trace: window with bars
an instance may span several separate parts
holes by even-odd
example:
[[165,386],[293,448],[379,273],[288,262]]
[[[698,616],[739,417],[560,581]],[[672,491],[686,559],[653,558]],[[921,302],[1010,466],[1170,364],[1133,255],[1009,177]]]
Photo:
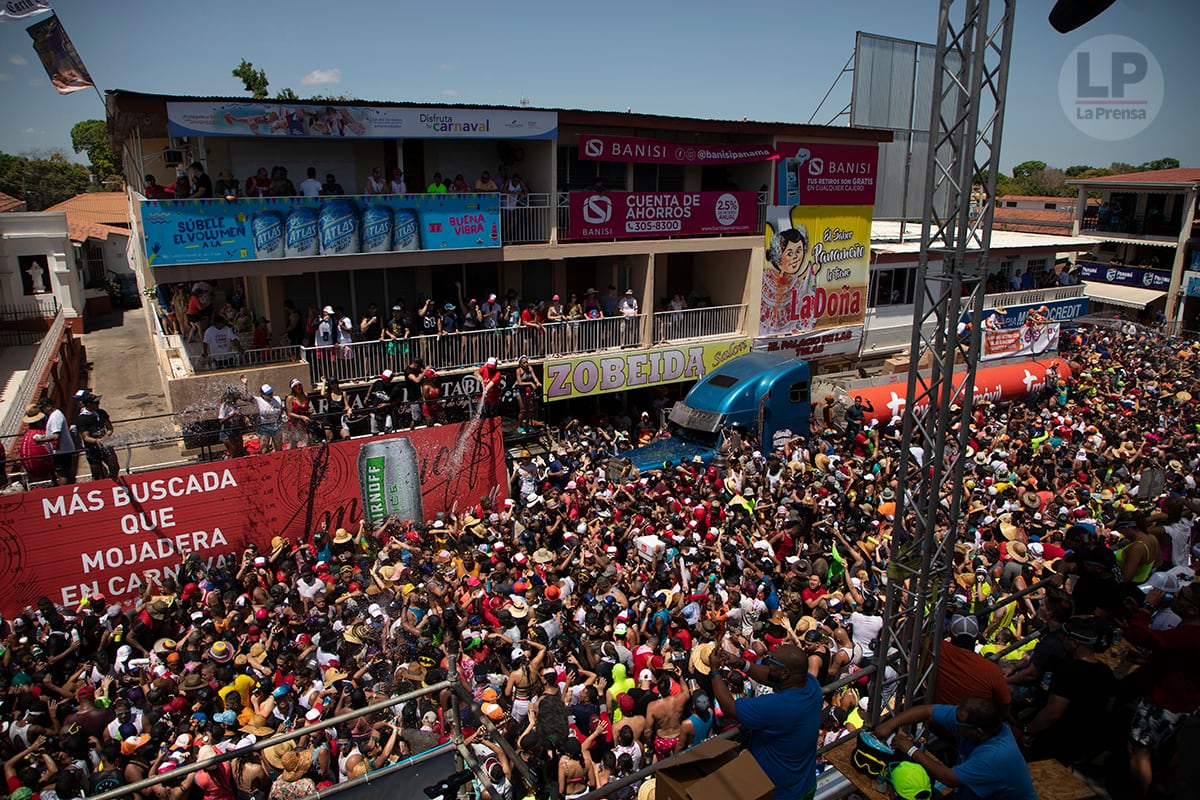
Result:
[[1047,268],[1047,259],[1044,258],[1040,259],[1029,259],[1026,263],[1026,272],[1035,276],[1043,274]]
[[82,269],[85,285],[90,286],[101,286],[105,284],[106,278],[106,270],[102,245],[92,240],[87,240],[80,246],[79,253],[82,264]]

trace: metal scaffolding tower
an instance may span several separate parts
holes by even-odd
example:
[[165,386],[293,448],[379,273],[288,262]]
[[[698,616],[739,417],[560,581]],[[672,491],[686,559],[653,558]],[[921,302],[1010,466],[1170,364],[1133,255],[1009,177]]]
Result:
[[[899,673],[888,676],[881,663],[871,686],[871,720],[877,721],[893,688],[897,712],[931,695],[947,602],[952,595],[951,576],[954,547],[961,522],[962,489],[975,376],[981,343],[980,330],[1016,0],[940,0],[934,76],[931,137],[925,187],[918,283],[923,289],[916,298],[906,404],[904,409],[899,486],[882,633],[876,659],[898,650],[899,656],[887,659]],[[941,267],[930,270],[930,253],[941,254]],[[961,23],[951,21],[951,12],[961,13]],[[971,326],[959,329],[965,312]]]

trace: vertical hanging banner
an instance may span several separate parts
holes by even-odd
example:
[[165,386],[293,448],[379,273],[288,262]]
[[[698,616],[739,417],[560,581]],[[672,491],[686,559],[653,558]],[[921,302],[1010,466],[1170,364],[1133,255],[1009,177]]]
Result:
[[836,327],[862,325],[866,312],[872,206],[853,206],[771,207],[765,232],[766,261],[763,270],[759,336],[789,335]]
[[5,0],[0,6],[0,21],[22,21],[52,10],[49,0]]
[[88,88],[93,88],[95,84],[56,15],[52,14],[49,18],[28,27],[27,31],[33,40],[35,49],[55,89],[61,94],[68,94]]

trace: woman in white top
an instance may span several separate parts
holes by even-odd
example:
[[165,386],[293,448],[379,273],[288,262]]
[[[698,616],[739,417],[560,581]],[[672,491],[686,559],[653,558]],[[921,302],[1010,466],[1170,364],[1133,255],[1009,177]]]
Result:
[[258,413],[258,434],[260,453],[269,453],[282,449],[282,424],[283,404],[275,395],[272,387],[267,383],[261,387],[259,395],[254,398]]
[[378,166],[372,169],[371,175],[367,179],[364,193],[370,195],[381,195],[387,193],[387,185],[382,176],[382,170]]

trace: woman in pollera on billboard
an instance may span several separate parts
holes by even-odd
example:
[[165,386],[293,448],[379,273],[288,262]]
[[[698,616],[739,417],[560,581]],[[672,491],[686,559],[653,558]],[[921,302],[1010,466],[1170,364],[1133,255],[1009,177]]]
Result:
[[805,225],[785,219],[784,224],[790,223],[791,227],[780,226],[779,232],[774,234],[768,225],[767,265],[763,274],[763,289],[760,320],[762,333],[771,334],[810,330],[815,322],[802,313],[802,299],[812,291],[815,278],[805,265],[809,244],[809,235]]

